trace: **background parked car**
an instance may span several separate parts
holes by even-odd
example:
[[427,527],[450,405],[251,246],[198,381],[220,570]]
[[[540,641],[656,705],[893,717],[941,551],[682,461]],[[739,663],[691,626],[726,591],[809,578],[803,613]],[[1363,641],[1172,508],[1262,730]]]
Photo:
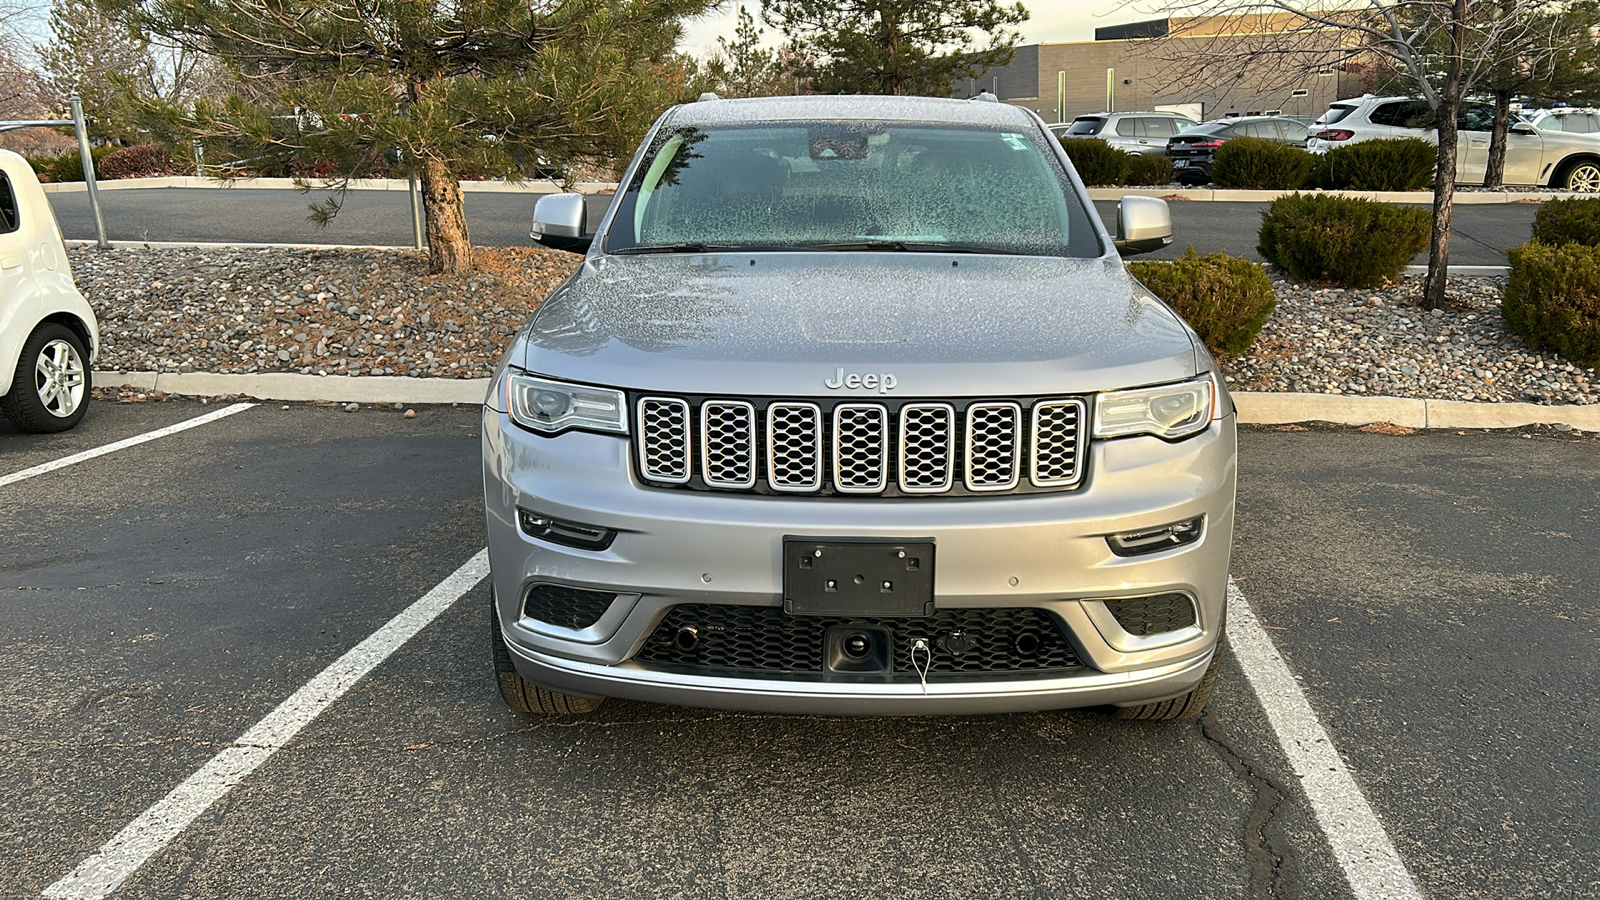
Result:
[[92,309],[74,285],[59,227],[33,170],[20,155],[0,149],[0,411],[21,431],[56,432],[72,428],[84,416],[91,387],[91,364],[97,348],[97,325]]
[[1211,180],[1211,168],[1217,152],[1227,140],[1239,137],[1257,138],[1304,147],[1308,136],[1306,124],[1287,117],[1265,116],[1248,116],[1202,123],[1168,140],[1166,155],[1172,160],[1177,180],[1184,183],[1204,183]]
[[1600,136],[1600,110],[1589,108],[1559,108],[1555,109],[1523,110],[1522,117],[1541,131],[1559,131],[1568,133],[1585,134]]
[[1197,123],[1192,119],[1175,113],[1159,112],[1126,112],[1122,113],[1100,113],[1076,117],[1071,124],[1050,126],[1057,138],[1101,139],[1117,149],[1147,155],[1166,155],[1168,140]]
[[[1504,182],[1509,185],[1530,185],[1584,192],[1600,191],[1600,136],[1542,129],[1520,119],[1512,121],[1506,147]],[[1375,97],[1369,95],[1333,104],[1314,126],[1306,147],[1316,154],[1363,140],[1410,137],[1436,142],[1435,113],[1426,100],[1403,97]],[[1487,162],[1494,108],[1487,104],[1465,103],[1458,117],[1460,145],[1455,181],[1462,184],[1483,184]]]

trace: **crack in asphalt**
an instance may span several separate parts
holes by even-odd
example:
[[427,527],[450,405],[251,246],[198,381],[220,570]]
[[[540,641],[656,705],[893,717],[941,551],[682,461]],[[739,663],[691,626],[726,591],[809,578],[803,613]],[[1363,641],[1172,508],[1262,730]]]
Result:
[[1206,711],[1199,720],[1202,735],[1234,772],[1254,789],[1255,801],[1244,825],[1244,840],[1250,872],[1248,897],[1278,900],[1298,900],[1301,888],[1296,873],[1298,869],[1298,854],[1285,838],[1280,810],[1285,800],[1285,789],[1257,770],[1256,764],[1233,747],[1230,738],[1212,713]]

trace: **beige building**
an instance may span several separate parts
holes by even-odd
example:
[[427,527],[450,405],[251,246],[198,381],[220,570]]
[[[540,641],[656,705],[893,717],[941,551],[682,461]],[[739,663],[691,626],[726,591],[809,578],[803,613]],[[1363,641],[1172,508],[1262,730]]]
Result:
[[[1360,94],[1365,90],[1359,65],[1322,68],[1315,61],[1325,55],[1311,50],[1278,58],[1277,64],[1249,60],[1249,50],[1281,35],[1271,19],[1251,17],[1249,22],[1226,23],[1163,19],[1097,29],[1095,41],[1034,44],[1019,47],[1011,65],[991,70],[956,86],[960,96],[988,89],[1003,101],[1035,109],[1047,122],[1070,121],[1074,116],[1105,111],[1129,111],[1173,108],[1206,119],[1275,111],[1288,115],[1320,116],[1334,100]],[[1315,42],[1315,35],[1298,39]]]

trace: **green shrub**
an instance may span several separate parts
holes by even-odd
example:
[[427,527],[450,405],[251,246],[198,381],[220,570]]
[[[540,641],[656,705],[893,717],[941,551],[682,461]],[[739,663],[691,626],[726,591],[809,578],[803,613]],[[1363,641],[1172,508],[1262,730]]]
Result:
[[1536,215],[1533,227],[1533,240],[1546,244],[1578,243],[1590,246],[1600,246],[1600,198],[1568,198],[1548,201],[1542,204]]
[[1184,256],[1174,261],[1134,261],[1127,264],[1130,273],[1182,316],[1214,353],[1232,355],[1242,354],[1249,348],[1275,308],[1276,300],[1270,279],[1261,266],[1246,259],[1215,253],[1198,256],[1191,246]]
[[1164,156],[1157,156],[1138,154],[1131,154],[1124,183],[1129,185],[1152,186],[1166,185],[1175,182],[1175,170],[1171,160]]
[[1588,366],[1600,366],[1600,248],[1577,243],[1550,245],[1536,241],[1509,250],[1510,274],[1502,305],[1502,313],[1507,329],[1519,335],[1534,349],[1551,349],[1570,360]]
[[96,162],[96,177],[111,180],[141,177],[155,177],[176,174],[177,168],[171,154],[165,147],[155,144],[144,144],[117,149]]
[[1244,189],[1298,190],[1305,186],[1306,180],[1315,162],[1314,155],[1303,149],[1279,142],[1246,137],[1227,140],[1217,152],[1211,171],[1212,181],[1221,189]]
[[[57,182],[79,182],[84,181],[83,169],[80,154],[76,149],[57,157],[44,159],[34,162],[36,172],[42,181]],[[91,156],[95,163],[97,173],[101,160],[118,148],[108,146],[91,148]]]
[[1330,150],[1325,156],[1325,164],[1318,173],[1319,178],[1313,186],[1335,189],[1366,191],[1412,191],[1426,189],[1431,186],[1437,158],[1437,149],[1435,145],[1419,138],[1401,138],[1364,141]]
[[1087,186],[1125,184],[1133,155],[1112,147],[1105,141],[1098,139],[1064,138],[1061,142],[1080,177]]
[[1422,208],[1404,207],[1356,198],[1298,193],[1277,198],[1264,213],[1257,249],[1262,255],[1300,281],[1327,279],[1352,287],[1371,288],[1396,278],[1413,257],[1427,246],[1432,214]]

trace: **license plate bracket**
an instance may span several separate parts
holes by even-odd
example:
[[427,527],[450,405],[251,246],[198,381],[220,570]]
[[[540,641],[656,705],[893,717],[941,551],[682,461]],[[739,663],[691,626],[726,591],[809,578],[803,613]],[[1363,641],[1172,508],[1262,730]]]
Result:
[[910,540],[863,538],[817,538],[785,536],[783,540],[783,599],[785,611],[796,616],[828,616],[926,617],[934,613],[934,542],[930,540]]

